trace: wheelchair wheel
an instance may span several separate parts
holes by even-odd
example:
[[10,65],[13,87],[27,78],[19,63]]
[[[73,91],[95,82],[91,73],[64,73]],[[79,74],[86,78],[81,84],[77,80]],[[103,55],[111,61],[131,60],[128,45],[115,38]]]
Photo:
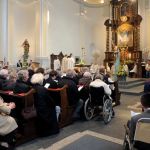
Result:
[[92,108],[91,103],[89,98],[88,98],[85,103],[84,107],[84,111],[85,119],[87,120],[91,120],[94,114],[94,108]]
[[129,142],[128,141],[126,136],[125,134],[125,138],[123,144],[123,150],[130,150]]
[[103,106],[103,119],[105,124],[109,123],[111,121],[112,115],[112,109],[113,111],[112,107],[112,103],[110,99],[106,99]]

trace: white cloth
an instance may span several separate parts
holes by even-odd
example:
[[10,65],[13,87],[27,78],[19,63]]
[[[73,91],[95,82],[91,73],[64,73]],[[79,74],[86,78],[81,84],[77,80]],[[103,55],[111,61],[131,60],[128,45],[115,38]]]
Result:
[[54,60],[54,70],[60,69],[60,61],[61,60],[58,59]]
[[95,87],[103,87],[104,89],[105,95],[106,93],[109,97],[111,94],[111,88],[110,90],[109,85],[106,84],[106,83],[99,79],[97,79],[90,83],[90,86]]
[[137,65],[135,63],[134,68],[129,72],[137,73]]
[[73,70],[74,68],[74,64],[75,60],[74,62],[73,58],[68,58],[68,69],[69,69]]

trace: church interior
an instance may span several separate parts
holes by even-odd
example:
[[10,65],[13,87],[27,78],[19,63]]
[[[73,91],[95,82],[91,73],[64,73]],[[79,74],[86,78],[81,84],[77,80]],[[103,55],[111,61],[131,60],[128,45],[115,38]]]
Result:
[[150,0],[0,0],[0,150],[95,150],[150,150],[150,40]]

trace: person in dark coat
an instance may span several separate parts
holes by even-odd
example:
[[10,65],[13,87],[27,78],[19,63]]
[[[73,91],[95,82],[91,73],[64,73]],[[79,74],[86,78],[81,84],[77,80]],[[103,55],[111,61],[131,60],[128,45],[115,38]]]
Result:
[[44,75],[41,73],[37,73],[33,75],[31,79],[31,83],[32,83],[35,90],[36,90],[35,99],[35,106],[37,113],[37,130],[39,135],[42,136],[48,136],[52,134],[55,134],[59,132],[59,129],[56,114],[55,106],[54,102],[49,94],[48,90],[44,87],[41,85],[43,85]]
[[20,70],[17,75],[18,76],[17,79],[16,83],[14,87],[13,91],[15,94],[26,93],[31,89],[29,85],[27,83],[28,75],[28,71],[26,70]]
[[[141,102],[143,110],[144,111],[140,114],[133,116],[130,121],[128,121],[127,125],[129,128],[130,132],[130,136],[131,142],[133,142],[136,129],[136,126],[139,119],[144,118],[150,119],[150,102],[149,97],[150,99],[150,93],[146,93],[142,95],[141,98]],[[138,149],[145,150],[149,148],[149,144],[147,145],[140,144],[139,146],[138,144]],[[145,148],[142,146],[146,146]]]
[[31,81],[32,76],[34,73],[35,72],[31,69],[28,69],[28,73],[29,77],[27,81],[27,84],[31,86],[32,86]]
[[3,91],[13,91],[14,87],[15,87],[16,79],[16,73],[12,72],[9,74],[9,79],[5,81],[7,82],[3,83],[2,88]]
[[89,96],[89,84],[90,84],[92,80],[92,76],[91,73],[86,71],[83,75],[83,76],[79,81],[79,86],[83,86],[84,87],[80,90],[79,94],[80,92],[80,98],[85,101],[86,101]]
[[73,106],[75,106],[75,110],[73,114],[73,118],[76,119],[80,118],[80,112],[83,105],[83,100],[81,99],[79,99],[79,95],[78,88],[74,79],[75,75],[76,75],[74,71],[75,70],[68,70],[66,74],[59,83],[59,85],[63,86],[66,85],[68,86],[67,90],[67,94],[70,107],[71,106],[75,105]]
[[3,69],[1,70],[0,71],[0,90],[1,90],[3,85],[6,81],[8,76],[8,70],[7,69]]
[[49,74],[49,78],[44,81],[45,82],[44,85],[47,84],[45,83],[49,84],[48,88],[58,88],[58,83],[60,79],[56,77],[58,76],[56,71],[54,70],[52,70]]
[[17,67],[23,68],[22,67],[22,63],[20,59],[17,63]]
[[62,77],[62,80],[60,81],[58,86],[63,87],[65,85],[67,85],[68,86],[67,91],[68,98],[69,102],[69,106],[70,104],[71,106],[77,104],[79,100],[79,94],[77,85],[74,79],[75,75],[73,70],[68,70],[66,74],[66,76]]

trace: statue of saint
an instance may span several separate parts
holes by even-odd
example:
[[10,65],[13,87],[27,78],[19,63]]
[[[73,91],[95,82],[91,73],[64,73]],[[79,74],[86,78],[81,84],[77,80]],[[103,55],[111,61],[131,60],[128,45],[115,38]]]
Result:
[[22,45],[22,46],[24,49],[23,62],[23,67],[27,67],[28,65],[28,60],[29,54],[28,56],[29,51],[29,47],[30,47],[29,43],[27,39],[25,39],[25,40]]

